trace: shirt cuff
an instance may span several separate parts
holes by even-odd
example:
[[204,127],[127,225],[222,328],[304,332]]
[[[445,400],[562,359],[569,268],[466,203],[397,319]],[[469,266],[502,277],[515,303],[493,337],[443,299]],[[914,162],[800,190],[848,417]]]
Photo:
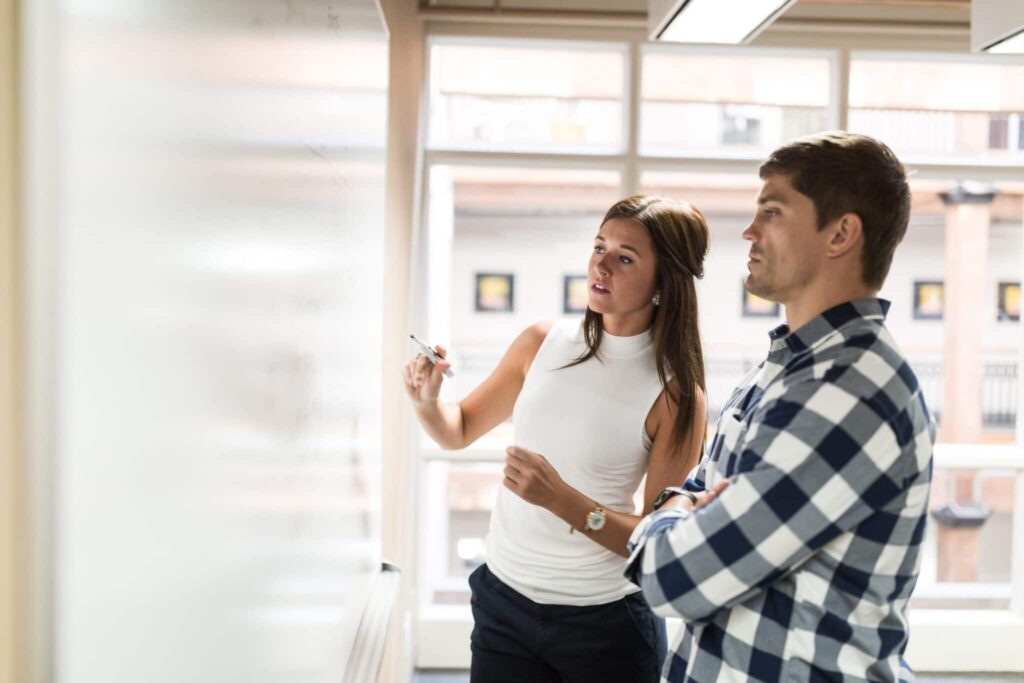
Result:
[[669,508],[655,511],[641,520],[634,530],[627,544],[628,557],[624,574],[627,579],[639,585],[639,580],[635,577],[639,571],[640,560],[647,541],[652,537],[675,526],[679,521],[688,518],[692,513],[676,508]]

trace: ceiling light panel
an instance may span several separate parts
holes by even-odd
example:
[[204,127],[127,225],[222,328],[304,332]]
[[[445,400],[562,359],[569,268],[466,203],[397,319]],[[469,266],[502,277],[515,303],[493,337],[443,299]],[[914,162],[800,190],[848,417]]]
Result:
[[1011,53],[1024,54],[1024,3],[1019,0],[973,0],[971,7],[971,42],[972,50],[1006,54]]
[[751,41],[797,0],[649,0],[650,36],[654,41],[715,44],[742,44]]

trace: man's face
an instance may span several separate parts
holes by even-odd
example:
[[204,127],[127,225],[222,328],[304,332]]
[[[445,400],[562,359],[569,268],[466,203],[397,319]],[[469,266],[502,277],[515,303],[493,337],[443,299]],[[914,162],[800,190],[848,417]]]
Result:
[[746,290],[767,300],[784,304],[798,300],[808,289],[826,264],[825,251],[829,231],[817,229],[816,211],[812,200],[794,189],[787,175],[773,175],[765,180],[757,199],[757,211],[753,220],[741,236],[751,242],[745,285]]

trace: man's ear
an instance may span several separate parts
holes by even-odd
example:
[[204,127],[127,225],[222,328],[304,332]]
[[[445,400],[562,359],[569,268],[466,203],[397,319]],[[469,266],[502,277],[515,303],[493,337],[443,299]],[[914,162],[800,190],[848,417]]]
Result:
[[846,254],[856,247],[863,240],[863,222],[857,213],[847,212],[834,221],[830,230],[831,234],[827,246],[826,256],[830,258],[838,258]]

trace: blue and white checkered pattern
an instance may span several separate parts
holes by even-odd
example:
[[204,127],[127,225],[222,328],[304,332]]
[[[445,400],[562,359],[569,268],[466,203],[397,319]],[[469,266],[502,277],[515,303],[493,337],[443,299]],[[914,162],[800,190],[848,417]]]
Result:
[[672,510],[657,511],[644,519],[632,535],[626,576],[638,584],[655,613],[687,621],[662,673],[662,681],[705,683],[728,681],[909,681],[914,677],[901,658],[908,640],[907,605],[919,572],[921,545],[926,525],[934,428],[915,376],[883,323],[890,303],[872,298],[839,304],[792,333],[784,324],[772,331],[770,355],[733,393],[717,424],[717,432],[704,459],[687,482],[689,489],[702,490],[727,477],[732,482],[717,500],[693,514]]

